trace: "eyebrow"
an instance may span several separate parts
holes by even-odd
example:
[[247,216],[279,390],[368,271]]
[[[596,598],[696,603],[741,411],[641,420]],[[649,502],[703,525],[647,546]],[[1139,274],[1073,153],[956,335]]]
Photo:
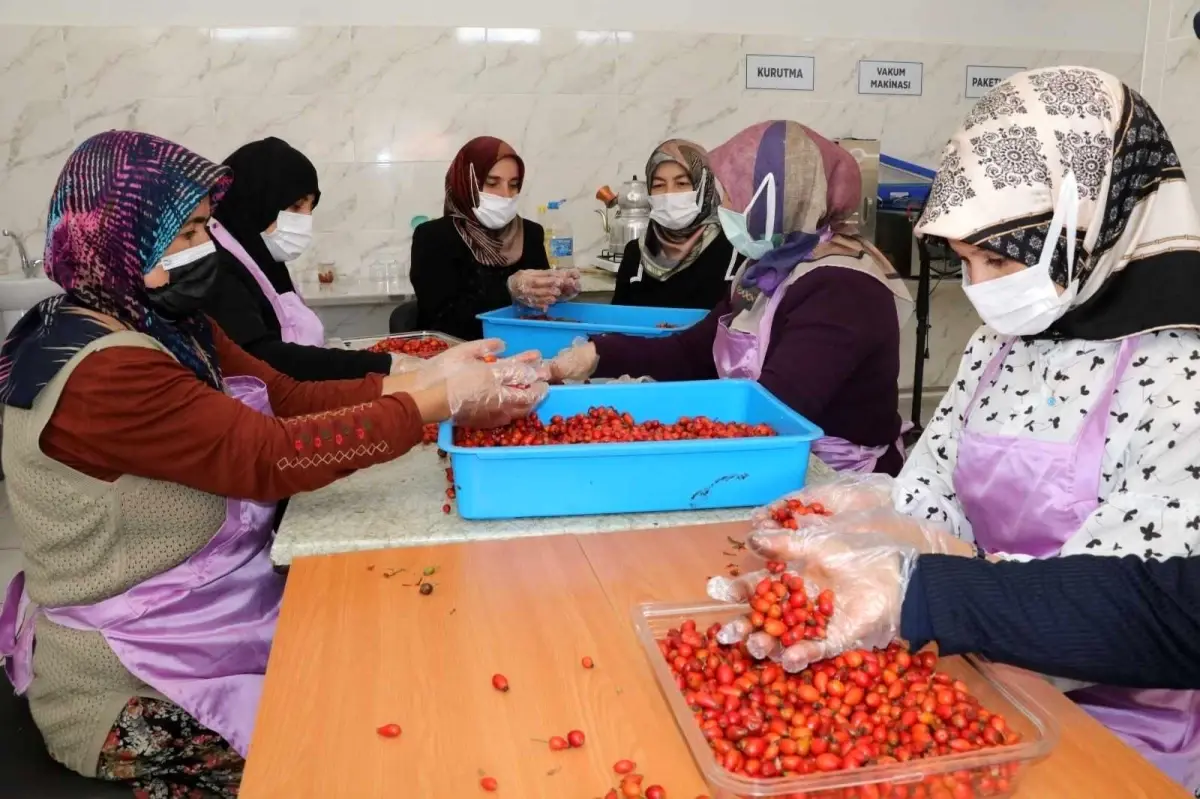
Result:
[[197,214],[186,221],[184,225],[205,224],[211,216],[203,214]]

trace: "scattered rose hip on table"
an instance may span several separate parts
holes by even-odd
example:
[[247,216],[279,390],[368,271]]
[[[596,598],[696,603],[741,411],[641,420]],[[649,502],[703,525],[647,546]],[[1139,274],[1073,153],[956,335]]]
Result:
[[594,663],[593,659],[589,656],[585,656],[582,660],[582,665],[584,669],[590,669],[594,668]]
[[630,760],[624,759],[616,762],[613,767],[614,772],[619,775],[623,775],[631,773],[636,767],[636,763]]
[[579,748],[583,746],[585,741],[585,736],[583,732],[578,730],[571,730],[567,736],[567,741],[572,748]]
[[480,785],[483,790],[489,792],[495,792],[498,788],[498,781],[494,778],[489,776],[481,778]]
[[659,785],[653,785],[646,788],[645,795],[645,799],[667,799],[667,794],[664,788]]
[[394,724],[386,724],[377,728],[377,734],[386,738],[394,738],[400,736],[402,732],[400,725]]
[[429,595],[433,592],[434,588],[433,583],[421,583],[419,589],[420,594],[425,595]]
[[554,416],[545,424],[536,413],[502,427],[490,429],[454,428],[454,444],[465,447],[489,447],[534,446],[598,443],[654,442],[686,440],[767,437],[777,435],[770,425],[735,422],[722,422],[703,417],[682,417],[670,424],[654,420],[636,423],[630,414],[611,407],[592,407],[587,412],[568,417]]
[[552,736],[548,742],[549,747],[551,751],[561,751],[567,749],[570,745],[567,740],[561,736]]
[[495,674],[492,678],[492,685],[494,689],[501,692],[505,692],[509,691],[509,681],[503,674]]

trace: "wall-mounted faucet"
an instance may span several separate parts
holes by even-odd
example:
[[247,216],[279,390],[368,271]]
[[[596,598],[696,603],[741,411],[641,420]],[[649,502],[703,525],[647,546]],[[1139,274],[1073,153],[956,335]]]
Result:
[[15,245],[20,260],[22,272],[25,278],[32,278],[37,276],[43,264],[43,259],[30,260],[22,240],[19,235],[7,229],[4,229],[0,231],[0,236],[11,238]]

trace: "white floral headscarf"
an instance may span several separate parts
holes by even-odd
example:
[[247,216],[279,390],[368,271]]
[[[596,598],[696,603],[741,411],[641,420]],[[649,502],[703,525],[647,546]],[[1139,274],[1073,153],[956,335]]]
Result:
[[[1074,277],[1080,285],[1071,310],[1042,336],[1052,338],[1119,339],[1155,329],[1200,326],[1200,223],[1177,155],[1159,118],[1142,97],[1111,75],[1083,67],[1053,67],[1016,74],[993,89],[977,103],[948,144],[916,233],[974,244],[1030,266],[1038,262],[1064,177],[1072,171],[1076,176],[1080,200]],[[1052,278],[1063,286],[1067,285],[1065,231],[1051,263]]]

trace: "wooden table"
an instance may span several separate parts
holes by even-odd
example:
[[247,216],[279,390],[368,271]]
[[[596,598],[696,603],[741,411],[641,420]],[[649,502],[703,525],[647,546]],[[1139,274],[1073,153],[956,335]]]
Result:
[[[480,796],[481,771],[499,780],[501,797],[568,799],[601,796],[611,787],[611,765],[620,758],[634,759],[649,784],[661,783],[674,799],[687,799],[709,793],[661,694],[630,622],[629,608],[641,600],[684,601],[702,598],[704,579],[724,565],[725,535],[744,533],[744,523],[659,531],[485,542],[299,559],[292,567],[242,791],[241,799],[371,799],[376,796],[421,799]],[[1017,795],[1022,799],[1170,799],[1189,795],[1039,678],[1019,672],[1017,676],[1062,725],[1062,737],[1053,754],[1030,771]],[[581,729],[588,738],[583,749],[551,753],[542,739]],[[424,597],[411,584],[431,565],[437,566],[434,593]],[[374,729],[393,721],[404,728],[399,739],[381,739]],[[499,671],[509,677],[511,691],[504,695],[491,688],[491,676]],[[580,667],[584,655],[594,658],[594,670]]]

